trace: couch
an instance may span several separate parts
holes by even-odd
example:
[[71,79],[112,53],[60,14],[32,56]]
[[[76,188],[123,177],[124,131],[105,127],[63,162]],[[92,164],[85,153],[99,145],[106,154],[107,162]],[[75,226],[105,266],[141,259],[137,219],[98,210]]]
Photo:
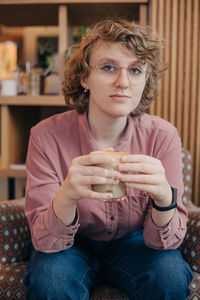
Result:
[[[23,278],[25,274],[27,262],[30,254],[30,233],[28,223],[24,213],[24,199],[19,199],[15,200],[9,200],[0,202],[0,300],[25,300],[25,287],[23,284]],[[186,300],[196,300],[200,299],[200,208],[195,207],[191,202],[192,178],[191,156],[189,152],[184,149],[182,153],[183,169],[183,178],[185,190],[183,197],[183,201],[188,210],[188,229],[183,243],[180,248],[181,251],[184,258],[190,265],[194,274],[194,279],[191,284],[191,293]],[[91,300],[128,300],[127,296],[112,288],[104,286],[100,286],[91,294]]]

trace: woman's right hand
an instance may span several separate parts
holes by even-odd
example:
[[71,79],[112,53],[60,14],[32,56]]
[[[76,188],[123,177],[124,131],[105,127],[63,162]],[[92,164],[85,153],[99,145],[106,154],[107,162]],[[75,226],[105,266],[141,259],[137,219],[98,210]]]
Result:
[[108,155],[90,155],[80,156],[73,159],[71,165],[69,169],[68,174],[62,185],[62,189],[68,201],[72,201],[76,202],[82,198],[87,198],[103,200],[107,200],[112,198],[112,193],[99,193],[91,190],[91,184],[109,184],[118,183],[118,179],[120,178],[120,172],[112,169],[113,168],[107,169],[96,165],[99,164],[111,164],[116,160]]
[[60,188],[54,200],[53,205],[54,211],[58,218],[66,225],[72,223],[75,217],[76,209],[76,204],[80,199],[85,198],[97,199],[102,201],[111,200],[114,196],[110,193],[99,193],[91,190],[91,184],[109,184],[118,183],[118,179],[120,178],[120,172],[112,169],[113,168],[107,169],[95,165],[100,164],[111,164],[116,160],[108,155],[90,155],[80,156],[73,159],[67,175]]

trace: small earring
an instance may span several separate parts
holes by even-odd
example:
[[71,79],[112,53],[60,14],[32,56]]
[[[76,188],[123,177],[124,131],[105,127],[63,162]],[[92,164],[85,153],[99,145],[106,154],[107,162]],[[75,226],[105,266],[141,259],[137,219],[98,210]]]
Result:
[[85,88],[84,91],[84,93],[87,93],[88,91],[89,90]]

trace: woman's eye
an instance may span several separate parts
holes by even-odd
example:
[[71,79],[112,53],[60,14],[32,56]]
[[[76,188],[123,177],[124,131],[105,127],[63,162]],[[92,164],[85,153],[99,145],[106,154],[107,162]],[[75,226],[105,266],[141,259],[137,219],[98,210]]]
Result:
[[100,70],[107,72],[115,72],[117,68],[113,65],[101,65],[100,68]]
[[142,70],[137,67],[131,67],[130,69],[129,67],[129,72],[133,75],[140,75],[142,72]]

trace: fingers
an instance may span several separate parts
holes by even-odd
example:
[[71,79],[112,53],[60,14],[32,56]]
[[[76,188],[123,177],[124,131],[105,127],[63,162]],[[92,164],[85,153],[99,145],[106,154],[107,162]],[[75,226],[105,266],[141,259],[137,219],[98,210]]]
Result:
[[150,156],[144,155],[126,155],[128,156],[124,156],[121,158],[121,162],[118,166],[118,170],[122,172],[129,172],[143,174],[163,174],[165,173],[164,169],[160,160]]
[[84,185],[102,184],[110,185],[117,184],[119,183],[119,179],[117,179],[113,177],[112,178],[106,177],[96,176],[92,175],[94,176],[82,176],[81,179],[81,184]]
[[129,187],[144,191],[151,195],[153,199],[162,202],[166,202],[169,194],[169,185],[165,175],[165,170],[160,160],[150,156],[144,155],[128,155],[121,158],[121,162],[118,166],[118,170],[123,173],[121,173],[120,180],[124,182],[127,187]]
[[115,149],[110,147],[103,150],[104,151],[111,152],[115,151],[113,150]]
[[163,170],[160,164],[155,164],[141,163],[135,162],[137,163],[127,163],[119,164],[118,166],[118,170],[122,172],[130,172],[150,174],[154,174],[158,173],[163,172]]
[[110,169],[96,166],[87,166],[89,167],[84,167],[80,168],[81,174],[84,176],[94,176],[96,175],[108,178],[119,178],[120,176],[120,172],[115,170],[111,167],[109,168]]
[[149,194],[156,195],[161,192],[159,191],[158,190],[158,186],[156,185],[149,185],[141,183],[126,182],[126,186],[129,187],[134,188],[140,190]]
[[162,177],[157,175],[136,174],[122,174],[120,178],[120,180],[128,183],[132,182],[141,184],[158,185],[162,183]]
[[[108,154],[109,155],[96,155],[92,154],[94,155],[90,155],[80,156],[75,158],[72,163],[81,165],[86,166],[98,164],[113,164],[115,162],[115,158]],[[109,154],[109,151],[108,152]]]
[[94,191],[90,189],[87,189],[83,188],[82,193],[82,195],[84,198],[95,199],[103,201],[111,201],[113,200],[113,196],[112,193],[99,193]]
[[84,197],[87,198],[94,199],[106,202],[119,202],[125,200],[125,197],[117,198],[113,198],[113,197],[112,193],[99,193],[92,190],[85,189],[83,193]]
[[137,163],[153,164],[160,164],[160,160],[151,156],[140,154],[136,154],[132,155],[126,155],[121,157],[121,161],[123,162],[130,163],[135,163],[139,162]]
[[[73,192],[74,198],[79,199],[86,197],[87,198],[98,199],[104,201],[111,201],[114,196],[110,193],[101,193],[93,191],[90,188],[91,185],[105,184],[108,185],[118,184],[119,182],[120,172],[113,169],[112,166],[113,162],[116,160],[109,156],[93,155],[87,155],[85,156],[78,157],[73,160],[68,172],[67,179],[67,184]],[[98,162],[102,166],[97,166]],[[108,168],[103,167],[105,164]]]

